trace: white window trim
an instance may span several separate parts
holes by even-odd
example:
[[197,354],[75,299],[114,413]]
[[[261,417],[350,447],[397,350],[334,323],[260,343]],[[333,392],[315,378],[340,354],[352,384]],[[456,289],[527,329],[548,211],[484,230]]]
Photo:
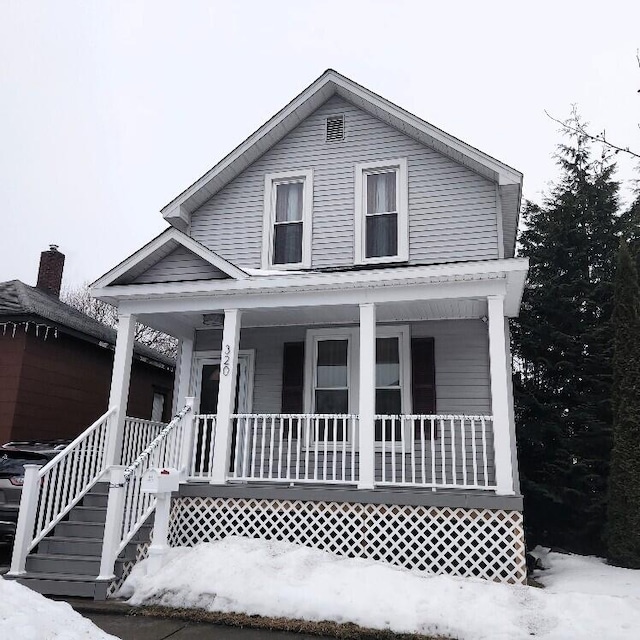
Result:
[[[406,158],[398,158],[398,159],[356,164],[355,171],[355,264],[387,263],[402,261],[407,261],[409,257],[408,210],[408,171]],[[366,173],[382,169],[397,169],[398,227],[398,253],[394,256],[375,257],[367,258],[365,253],[366,247],[366,225],[365,221],[366,213],[366,200],[365,177]]]
[[[385,337],[399,337],[400,370],[401,406],[401,415],[412,415],[411,376],[411,363],[410,330],[409,325],[393,325],[389,326],[378,326],[376,334],[376,338]],[[410,424],[405,424],[405,442],[411,442],[412,437]],[[375,440],[375,450],[379,452],[382,448],[382,441]],[[395,449],[401,451],[401,442],[396,442]],[[390,446],[388,441],[386,447]],[[379,415],[376,411],[374,415]]]
[[348,410],[350,414],[356,413],[355,409],[358,405],[358,392],[359,378],[358,374],[359,350],[358,329],[354,327],[334,328],[307,330],[305,345],[305,382],[304,405],[306,414],[313,414],[315,410],[314,403],[314,396],[316,376],[317,343],[322,340],[348,340],[348,347],[347,373],[349,388],[349,403]]
[[409,415],[412,413],[411,390],[411,362],[410,339],[410,330],[409,325],[385,325],[377,327],[376,334],[376,338],[398,337],[399,341],[401,404],[401,414]]
[[[219,364],[221,361],[221,351],[217,350],[195,351],[192,360],[190,387],[190,395],[196,398],[194,404],[199,414],[202,377],[202,365],[207,364]],[[238,361],[242,364],[241,371],[244,369],[246,373],[246,378],[240,380],[240,387],[243,394],[244,406],[242,413],[252,413],[254,382],[255,360],[255,349],[238,350]]]
[[[264,195],[262,269],[295,269],[311,267],[312,214],[313,200],[313,171],[308,169],[265,174]],[[302,261],[298,263],[278,264],[273,264],[273,246],[275,222],[275,197],[276,193],[275,184],[288,181],[301,181],[303,185],[303,197],[302,220],[303,227],[302,250]]]

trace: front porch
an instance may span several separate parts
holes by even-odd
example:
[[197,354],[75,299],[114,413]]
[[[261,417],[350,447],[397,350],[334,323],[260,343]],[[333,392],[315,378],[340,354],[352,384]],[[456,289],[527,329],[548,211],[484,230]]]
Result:
[[[288,275],[255,278],[260,288],[217,297],[176,295],[123,299],[112,389],[112,405],[120,407],[114,444],[119,450],[126,430],[122,408],[126,402],[133,325],[137,320],[179,336],[180,346],[174,393],[174,412],[184,405],[186,397],[194,397],[195,423],[187,474],[189,482],[351,485],[363,490],[391,486],[431,490],[483,491],[497,495],[518,495],[509,358],[507,317],[519,304],[520,282],[511,283],[511,273],[445,278],[423,284],[343,290],[298,287],[284,295],[269,288],[295,277]],[[116,287],[129,294],[139,290],[137,285]]]

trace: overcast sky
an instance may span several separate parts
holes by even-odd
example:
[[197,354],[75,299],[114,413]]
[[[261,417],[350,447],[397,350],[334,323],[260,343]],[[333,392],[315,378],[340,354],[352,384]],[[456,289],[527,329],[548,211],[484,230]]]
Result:
[[[640,73],[635,57],[640,41],[640,1],[600,2],[462,2],[259,0],[234,1],[57,1],[0,0],[0,281],[16,278],[34,285],[40,252],[53,242],[67,255],[64,284],[73,286],[95,279],[167,227],[158,211],[269,118],[330,66],[433,124],[523,172],[525,197],[536,200],[557,174],[552,155],[559,138],[557,127],[544,113],[566,118],[574,102],[592,126],[622,144],[640,148]],[[628,161],[618,177],[628,179],[635,175]]]

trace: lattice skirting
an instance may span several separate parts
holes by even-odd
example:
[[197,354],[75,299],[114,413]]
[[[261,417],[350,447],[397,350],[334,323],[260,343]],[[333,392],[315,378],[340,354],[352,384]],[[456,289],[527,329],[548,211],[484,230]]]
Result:
[[473,576],[506,583],[524,583],[526,579],[525,549],[522,513],[518,511],[462,508],[361,504],[291,500],[245,499],[193,497],[184,497],[173,500],[169,538],[171,546],[191,546],[199,542],[218,540],[230,535],[267,539],[284,540],[346,556],[374,559],[408,568],[468,577]]
[[121,587],[135,565],[139,562],[145,559],[148,555],[148,550],[150,545],[150,541],[146,541],[137,544],[135,557],[123,564],[122,575],[111,582],[107,591],[107,598],[113,597]]

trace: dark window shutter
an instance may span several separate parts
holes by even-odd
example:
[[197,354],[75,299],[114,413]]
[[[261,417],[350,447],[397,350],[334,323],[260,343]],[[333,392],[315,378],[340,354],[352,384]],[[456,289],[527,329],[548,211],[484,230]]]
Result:
[[434,344],[434,338],[412,338],[411,343],[412,388],[413,414],[434,414],[436,410],[435,377]]
[[282,413],[302,413],[304,409],[303,405],[304,387],[304,342],[284,343],[283,360],[282,387]]

